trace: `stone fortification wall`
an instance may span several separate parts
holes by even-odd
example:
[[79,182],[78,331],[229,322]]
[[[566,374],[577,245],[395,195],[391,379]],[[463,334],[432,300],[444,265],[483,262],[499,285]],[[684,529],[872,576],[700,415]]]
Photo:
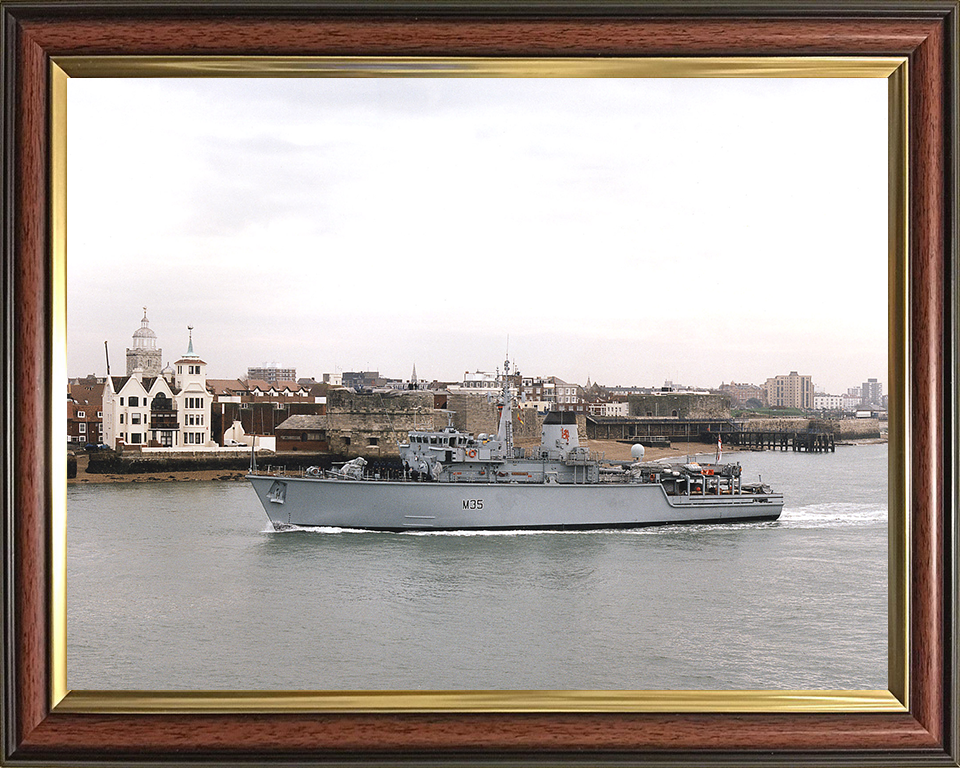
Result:
[[459,430],[472,433],[476,435],[481,433],[492,434],[497,433],[499,422],[499,408],[497,402],[488,402],[486,394],[466,393],[450,393],[447,399],[447,408],[453,412],[453,426]]
[[817,419],[801,417],[786,417],[784,418],[768,418],[738,419],[735,423],[742,424],[744,431],[803,431],[807,430],[829,432],[833,433],[835,439],[840,440],[874,439],[881,437],[879,420],[875,418],[863,419]]
[[827,431],[833,431],[836,440],[856,440],[875,439],[881,436],[879,420],[875,418],[855,419],[812,420],[812,428]]
[[729,399],[723,395],[704,393],[662,393],[645,395],[630,395],[628,399],[630,416],[643,417],[678,417],[688,419],[713,419],[730,417]]
[[533,408],[514,408],[514,440],[528,443],[534,442],[539,444],[541,434],[541,430],[545,415],[539,413]]
[[348,389],[332,389],[328,391],[327,400],[328,410],[336,411],[342,413],[368,413],[401,412],[419,408],[432,410],[434,406],[434,393],[429,391],[399,391],[383,393],[357,393]]
[[447,414],[434,408],[434,396],[432,392],[419,391],[396,393],[357,393],[344,389],[329,391],[327,398],[326,430],[331,453],[349,457],[361,456],[372,457],[398,455],[397,442],[406,439],[408,431],[415,429],[441,429],[447,426]]
[[[486,395],[471,393],[451,393],[448,397],[448,409],[454,412],[453,424],[457,429],[477,435],[482,433],[496,434],[499,428],[500,407],[498,402],[488,402]],[[514,440],[518,442],[539,444],[541,437],[541,430],[545,415],[538,413],[535,409],[515,407],[513,413],[513,430]],[[586,442],[586,415],[577,413],[578,432],[582,443]]]

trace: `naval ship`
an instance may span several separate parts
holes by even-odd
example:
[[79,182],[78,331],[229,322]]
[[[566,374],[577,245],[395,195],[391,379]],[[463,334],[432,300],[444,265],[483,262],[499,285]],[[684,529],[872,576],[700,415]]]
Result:
[[608,461],[579,443],[575,412],[551,411],[544,417],[539,448],[526,449],[514,445],[507,362],[503,379],[503,403],[497,435],[465,433],[451,426],[439,431],[410,431],[398,450],[405,470],[401,479],[387,479],[367,472],[367,463],[361,456],[332,471],[311,467],[298,474],[257,470],[254,453],[248,478],[275,529],[282,530],[294,527],[333,527],[379,531],[567,529],[629,528],[667,524],[740,522],[778,519],[783,508],[783,496],[761,483],[743,484],[740,463],[720,463],[720,449],[715,463],[679,463],[645,462],[643,445],[631,446],[632,461]]

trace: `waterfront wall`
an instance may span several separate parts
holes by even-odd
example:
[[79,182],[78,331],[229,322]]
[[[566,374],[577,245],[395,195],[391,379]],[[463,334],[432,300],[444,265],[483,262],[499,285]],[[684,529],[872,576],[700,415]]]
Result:
[[[741,426],[744,431],[765,432],[798,431],[807,431],[813,421],[810,417],[763,417],[761,418],[736,419],[734,423]],[[825,428],[824,431],[833,431]]]
[[825,426],[825,431],[833,431],[836,440],[875,439],[881,437],[880,422],[877,418],[868,418],[866,419],[849,419],[813,420],[814,424],[812,428],[819,429],[821,424]]
[[134,453],[121,454],[111,451],[101,451],[90,454],[86,470],[89,474],[127,474],[177,472],[182,471],[231,470],[246,469],[250,462],[249,453],[237,452],[213,454],[209,453],[203,454],[193,452],[144,454]]
[[800,417],[768,418],[739,419],[735,421],[746,431],[764,432],[790,431],[819,431],[832,433],[837,440],[875,439],[881,437],[880,424],[877,418],[861,419],[819,419]]

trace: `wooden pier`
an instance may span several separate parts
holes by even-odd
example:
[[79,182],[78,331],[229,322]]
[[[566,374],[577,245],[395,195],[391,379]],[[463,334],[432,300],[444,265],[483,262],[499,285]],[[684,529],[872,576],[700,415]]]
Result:
[[835,438],[833,433],[829,432],[797,431],[782,430],[778,431],[746,431],[733,430],[720,432],[724,444],[755,450],[788,450],[819,453],[826,452],[835,452]]

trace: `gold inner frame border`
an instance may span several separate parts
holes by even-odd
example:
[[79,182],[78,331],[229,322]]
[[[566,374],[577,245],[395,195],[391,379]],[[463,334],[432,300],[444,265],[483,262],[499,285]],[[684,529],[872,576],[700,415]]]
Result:
[[[614,58],[292,57],[54,56],[50,64],[50,199],[51,359],[50,448],[51,486],[50,535],[51,575],[50,704],[56,713],[335,713],[620,712],[643,713],[887,713],[908,711],[910,542],[908,448],[910,432],[909,353],[908,60],[904,57],[766,57]],[[56,385],[66,381],[67,211],[67,88],[70,77],[125,78],[192,77],[245,78],[280,77],[449,77],[822,78],[887,78],[888,85],[888,363],[891,401],[889,423],[888,690],[530,691],[70,691],[67,685],[66,484],[66,442],[55,438],[65,432],[66,403]]]

